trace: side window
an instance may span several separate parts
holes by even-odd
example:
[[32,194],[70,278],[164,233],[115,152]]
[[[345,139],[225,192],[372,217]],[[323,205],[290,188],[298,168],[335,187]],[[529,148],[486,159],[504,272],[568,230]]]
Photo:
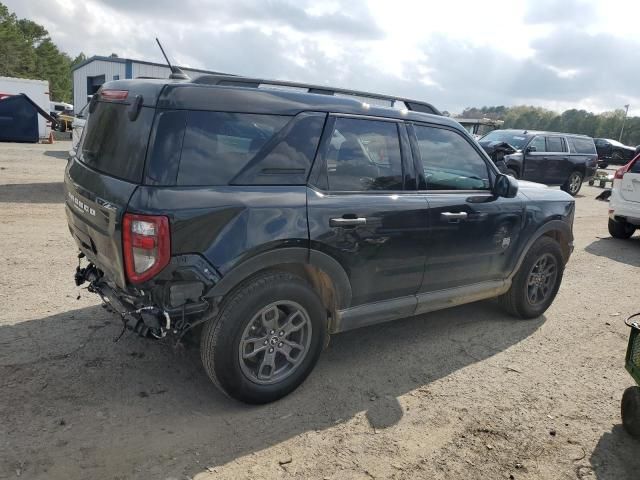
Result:
[[226,185],[244,168],[259,151],[291,118],[287,116],[244,114],[220,112],[190,111],[188,116],[177,180],[177,185]]
[[545,138],[541,136],[537,136],[529,143],[528,147],[533,147],[536,149],[531,151],[540,152],[544,152],[548,151],[546,149]]
[[328,172],[328,185],[330,190],[337,191],[402,190],[402,168],[399,138],[397,124],[392,122],[347,118],[337,118],[326,155],[326,161]]
[[453,131],[440,128],[421,126],[416,125],[415,130],[421,159],[427,184],[427,190],[484,190],[489,189],[490,185],[487,165],[479,153],[459,134]]
[[547,145],[547,152],[552,152],[556,153],[561,152],[567,152],[564,143],[564,139],[561,137],[550,136],[546,137]]
[[568,140],[570,144],[571,148],[571,153],[586,154],[596,154],[596,149],[593,140],[589,138],[573,137],[569,137]]

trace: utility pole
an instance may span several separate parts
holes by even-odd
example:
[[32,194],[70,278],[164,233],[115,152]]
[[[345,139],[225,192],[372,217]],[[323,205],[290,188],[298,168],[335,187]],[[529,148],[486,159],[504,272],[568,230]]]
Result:
[[625,116],[624,116],[620,134],[619,139],[620,142],[622,142],[622,138],[624,130],[624,128],[630,105],[631,104],[627,104],[626,106],[625,104]]

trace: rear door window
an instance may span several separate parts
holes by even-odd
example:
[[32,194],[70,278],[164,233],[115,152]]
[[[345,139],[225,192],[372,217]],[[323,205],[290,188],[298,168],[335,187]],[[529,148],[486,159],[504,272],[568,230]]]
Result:
[[490,186],[488,170],[486,163],[480,155],[463,136],[456,132],[441,128],[422,126],[415,125],[415,130],[421,159],[427,184],[427,190],[487,190]]
[[143,107],[135,120],[131,122],[128,115],[129,105],[105,102],[97,102],[96,110],[89,117],[85,131],[80,160],[88,166],[108,175],[134,183],[141,183],[148,141],[154,116],[154,108]]
[[255,156],[260,150],[292,118],[288,116],[266,115],[217,112],[191,111],[188,115],[179,170],[176,184],[197,186],[208,185],[227,185]]
[[403,186],[402,178],[402,164],[397,122],[393,122],[348,118],[336,118],[330,142],[326,155],[329,190],[337,191],[401,190]]
[[567,152],[565,145],[563,137],[548,136],[550,137],[546,137],[547,147],[547,152],[551,152],[555,153],[562,152]]

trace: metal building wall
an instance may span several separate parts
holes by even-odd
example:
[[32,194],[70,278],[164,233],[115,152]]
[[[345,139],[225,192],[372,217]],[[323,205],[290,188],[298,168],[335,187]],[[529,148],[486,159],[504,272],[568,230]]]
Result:
[[[86,104],[87,92],[87,78],[101,75],[105,75],[105,82],[111,81],[117,78],[121,79],[143,77],[168,78],[170,74],[170,70],[167,66],[154,64],[140,63],[134,60],[122,59],[114,59],[113,61],[107,60],[94,60],[73,71],[73,97],[74,109],[77,114]],[[203,72],[184,69],[185,73],[194,79],[204,74]]]
[[77,114],[86,104],[87,90],[87,78],[101,75],[105,75],[105,82],[111,81],[118,77],[121,79],[125,79],[125,63],[118,61],[111,61],[95,60],[79,68],[73,72],[73,86],[74,110]]
[[[132,66],[132,78],[143,77],[168,78],[170,74],[170,70],[168,66],[150,64],[140,63],[133,61]],[[203,75],[203,73],[187,69],[182,70],[193,79]]]

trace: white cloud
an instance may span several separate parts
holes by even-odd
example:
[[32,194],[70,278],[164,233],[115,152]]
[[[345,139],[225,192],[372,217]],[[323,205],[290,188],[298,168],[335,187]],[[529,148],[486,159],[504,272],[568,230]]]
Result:
[[44,25],[58,45],[73,56],[78,53],[107,55],[114,52],[123,57],[162,61],[153,38],[159,35],[176,64],[262,77],[306,81],[412,97],[428,100],[443,110],[460,111],[466,106],[532,104],[558,109],[579,108],[601,111],[632,103],[631,113],[640,114],[640,94],[636,88],[640,65],[640,43],[628,21],[640,15],[640,2],[583,0],[516,0],[428,2],[420,1],[390,2],[386,0],[354,1],[267,0],[261,1],[175,0],[84,0],[78,3],[59,0],[4,0],[10,10]]

